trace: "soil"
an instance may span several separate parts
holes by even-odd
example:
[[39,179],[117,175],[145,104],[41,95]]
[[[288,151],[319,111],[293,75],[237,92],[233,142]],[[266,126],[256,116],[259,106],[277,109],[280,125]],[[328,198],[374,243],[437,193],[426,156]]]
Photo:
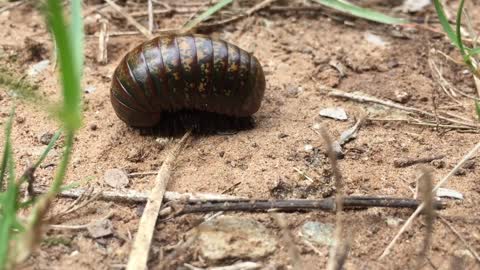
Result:
[[[262,11],[237,22],[202,31],[229,41],[255,54],[265,70],[267,86],[261,109],[254,115],[256,127],[251,130],[194,137],[178,159],[168,190],[182,192],[212,192],[254,198],[320,198],[335,195],[334,181],[326,153],[325,143],[315,128],[321,123],[335,140],[359,118],[370,111],[370,118],[399,119],[406,114],[375,105],[327,96],[321,86],[334,87],[349,92],[361,91],[366,94],[430,112],[443,110],[476,121],[474,101],[458,95],[452,98],[446,95],[429,66],[429,60],[435,60],[446,80],[469,95],[477,95],[473,80],[464,67],[441,56],[432,55],[433,48],[460,62],[461,56],[442,34],[440,24],[434,22],[429,25],[438,33],[419,28],[386,26],[328,11],[298,11],[280,12]],[[130,173],[158,170],[176,139],[162,145],[155,137],[126,126],[115,114],[111,105],[109,92],[112,73],[122,56],[145,39],[141,34],[112,36],[108,40],[108,62],[103,65],[97,62],[99,16],[94,1],[89,1],[85,9],[92,11],[86,18],[87,30],[83,87],[95,90],[84,94],[84,123],[75,140],[75,145],[66,183],[78,182],[101,189],[112,190],[103,180],[106,170],[118,168]],[[435,183],[445,176],[480,139],[478,133],[446,128],[416,125],[403,121],[367,120],[355,138],[344,146],[345,156],[338,164],[345,183],[345,192],[350,195],[382,195],[411,198],[420,166],[432,168]],[[86,224],[112,213],[113,236],[93,239],[86,230],[46,230],[43,243],[20,269],[114,269],[125,267],[143,206],[138,204],[96,201],[57,220],[57,224],[72,225]],[[403,235],[385,260],[377,259],[411,213],[411,209],[373,209],[346,212],[344,232],[349,237],[350,250],[345,269],[412,269],[425,238],[425,220],[418,217]],[[28,3],[0,13],[0,39],[3,66],[22,74],[38,61],[50,59],[50,66],[32,79],[44,97],[54,100],[59,98],[60,89],[55,68],[52,40],[46,29],[41,13]],[[253,217],[279,237],[280,245],[276,252],[260,261],[272,269],[292,269],[292,259],[288,252],[292,243],[299,249],[304,269],[325,269],[328,257],[329,247],[319,246],[316,254],[297,233],[304,221],[335,223],[335,214],[320,212],[298,212],[283,215],[294,238],[293,243],[284,242],[280,228],[271,214],[236,213],[232,215]],[[462,192],[464,200],[447,200],[448,207],[440,212],[474,250],[480,251],[480,218],[477,207],[480,203],[480,160],[476,157],[444,186]],[[13,133],[13,145],[18,174],[34,161],[44,148],[45,137],[59,129],[58,123],[43,109],[21,101],[17,105]],[[428,256],[430,262],[421,269],[463,269],[480,269],[461,241],[440,222],[435,221],[432,246]],[[204,215],[192,214],[157,223],[149,266],[156,270],[161,254],[169,255],[189,230],[203,220]],[[35,175],[35,184],[45,186],[51,182],[62,151],[62,139]],[[109,33],[134,30],[121,16],[107,7],[99,12],[109,17]],[[189,14],[157,15],[158,28],[176,28],[189,20]],[[0,127],[4,127],[14,101],[6,88],[0,94]],[[443,155],[441,161],[404,167],[394,166],[397,158],[418,158]],[[347,122],[320,117],[319,110],[328,107],[343,107],[349,116]],[[131,177],[127,188],[143,191],[151,190],[155,176]],[[176,259],[179,265],[186,263],[205,266],[195,252],[186,252]],[[391,13],[395,2],[361,1],[364,6]],[[436,18],[433,7],[429,7],[425,12],[414,14],[395,14],[412,18]],[[50,212],[55,214],[71,204],[74,200],[58,198]],[[480,29],[480,17],[472,16],[474,29]],[[129,9],[146,10],[144,5],[130,4]],[[480,6],[472,4],[471,15],[480,12]],[[457,2],[453,1],[448,8],[452,12],[456,10]],[[307,181],[295,168],[304,173],[314,181]],[[187,1],[171,1],[172,6],[181,5]],[[398,218],[401,224],[387,224]],[[252,6],[251,0],[240,5]],[[0,141],[5,141],[2,131]]]

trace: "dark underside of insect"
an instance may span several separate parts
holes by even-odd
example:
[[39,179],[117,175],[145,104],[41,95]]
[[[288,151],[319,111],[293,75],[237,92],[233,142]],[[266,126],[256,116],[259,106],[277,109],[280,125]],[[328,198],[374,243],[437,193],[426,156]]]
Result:
[[126,55],[116,69],[112,78],[111,101],[117,116],[129,126],[170,134],[191,129],[195,132],[212,132],[253,128],[252,115],[259,110],[265,90],[265,78],[261,65],[255,57],[234,45],[221,40],[201,35],[178,35],[176,36],[160,36],[138,46]]

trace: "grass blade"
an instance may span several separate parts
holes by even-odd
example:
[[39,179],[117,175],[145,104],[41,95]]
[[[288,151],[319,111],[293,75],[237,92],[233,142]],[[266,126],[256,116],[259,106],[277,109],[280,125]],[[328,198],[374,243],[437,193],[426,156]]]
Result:
[[469,58],[474,56],[480,54],[480,47],[475,48],[470,50],[469,51],[467,55]]
[[190,21],[183,27],[183,31],[186,32],[197,26],[199,23],[205,20],[214,14],[227,5],[233,2],[233,0],[221,0],[213,6],[208,9],[204,12],[194,19]]
[[10,116],[7,122],[5,129],[5,139],[4,150],[0,167],[0,191],[2,191],[3,183],[4,178],[6,169],[7,169],[7,165],[9,160],[10,142],[11,130],[12,128],[13,118],[15,111],[15,110],[14,106],[11,110]]
[[456,32],[458,48],[459,48],[460,52],[464,59],[464,62],[473,70],[475,69],[472,64],[471,60],[468,56],[466,51],[462,40],[461,25],[461,21],[463,12],[464,0],[461,0],[459,6],[457,13],[456,22]]
[[0,259],[0,269],[5,269],[9,267],[9,254],[10,240],[12,236],[12,229],[15,228],[18,223],[16,219],[17,205],[18,187],[15,181],[15,175],[11,141],[11,132],[14,113],[14,109],[13,108],[5,129],[5,159],[1,162],[6,164],[5,168],[8,172],[8,181],[5,193],[2,194],[2,199],[0,207]]
[[443,9],[443,7],[439,0],[434,0],[434,5],[441,25],[448,37],[451,42],[457,47],[459,47],[458,39],[456,34],[450,24]]
[[323,5],[336,10],[353,15],[354,16],[366,19],[372,21],[387,24],[404,24],[409,22],[405,19],[392,17],[379,12],[357,6],[347,2],[338,0],[313,0],[316,2]]
[[[63,102],[63,106],[61,114],[61,119],[67,130],[77,130],[81,125],[81,100],[80,77],[80,63],[75,62],[78,57],[75,57],[73,52],[75,39],[70,37],[65,21],[61,1],[55,0],[48,0],[46,6],[47,20],[54,37],[61,71],[60,73],[62,85]],[[75,37],[75,32],[71,34]],[[79,54],[83,52],[75,52]]]
[[60,137],[61,133],[60,131],[57,131],[53,136],[46,148],[40,157],[34,165],[33,168],[35,169],[39,167],[53,147],[58,139]]
[[83,46],[84,42],[83,37],[83,27],[82,6],[82,1],[77,1],[73,0],[71,3],[71,12],[72,16],[70,28],[70,31],[72,43],[72,48],[75,60],[75,67],[79,69],[77,70],[79,78],[83,72],[82,68],[83,66],[83,54],[80,52],[83,52]]

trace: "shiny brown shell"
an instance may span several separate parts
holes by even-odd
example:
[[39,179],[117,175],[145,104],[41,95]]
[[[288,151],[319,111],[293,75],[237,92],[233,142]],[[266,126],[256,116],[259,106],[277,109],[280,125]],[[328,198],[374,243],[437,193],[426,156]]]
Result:
[[164,112],[175,112],[185,110],[206,112],[235,117],[249,117],[259,110],[265,92],[265,78],[261,65],[254,56],[234,45],[222,40],[196,34],[192,35],[160,36],[141,44],[125,55],[113,74],[111,89],[111,102],[118,117],[127,124],[134,127],[153,127],[159,124]]

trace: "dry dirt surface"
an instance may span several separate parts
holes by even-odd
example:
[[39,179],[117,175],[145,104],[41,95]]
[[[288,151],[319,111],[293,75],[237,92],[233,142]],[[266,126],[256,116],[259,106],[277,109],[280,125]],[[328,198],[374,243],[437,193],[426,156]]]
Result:
[[[252,130],[203,136],[194,136],[178,159],[168,190],[180,192],[208,192],[263,199],[319,199],[335,194],[334,181],[324,142],[317,129],[321,124],[335,140],[358,119],[369,113],[356,138],[344,146],[345,157],[338,162],[347,195],[379,195],[413,198],[416,178],[422,166],[432,169],[434,184],[444,177],[480,139],[477,128],[466,130],[436,124],[436,120],[417,115],[407,116],[404,112],[377,105],[328,96],[326,86],[352,93],[357,92],[422,110],[475,123],[476,118],[473,100],[465,96],[477,96],[473,78],[460,63],[462,58],[443,35],[432,5],[422,12],[410,14],[392,10],[402,2],[354,1],[364,6],[420,21],[432,18],[424,27],[388,26],[365,21],[327,10],[282,10],[266,9],[235,22],[208,29],[202,28],[200,32],[224,39],[254,54],[265,69],[267,87],[261,108],[254,116],[257,126]],[[146,39],[142,34],[124,34],[136,31],[123,17],[101,1],[85,1],[86,42],[84,80],[84,125],[76,137],[71,165],[68,171],[67,183],[77,182],[99,190],[116,190],[104,181],[106,170],[117,168],[129,173],[156,171],[178,138],[167,141],[126,126],[115,114],[110,102],[110,84],[113,71],[125,53]],[[34,254],[20,269],[122,269],[126,264],[143,208],[142,204],[96,200],[55,220],[55,224],[80,225],[98,220],[110,213],[113,234],[95,239],[87,229],[46,229],[44,240]],[[426,232],[425,219],[417,217],[383,261],[378,258],[413,210],[372,208],[367,210],[346,211],[344,233],[348,236],[350,247],[345,269],[413,269],[423,244]],[[422,269],[480,269],[479,263],[466,247],[480,252],[480,174],[478,157],[473,157],[444,186],[462,193],[464,200],[446,199],[447,208],[439,212],[456,230],[465,243],[437,219],[434,224],[432,245]],[[30,79],[39,87],[40,94],[52,100],[59,98],[60,86],[57,79],[52,41],[40,12],[31,4],[24,4],[0,13],[0,42],[2,66],[23,76],[33,64],[50,59],[49,66]],[[330,247],[305,242],[298,232],[307,221],[335,224],[335,214],[324,212],[296,212],[283,214],[287,229],[282,230],[271,213],[228,213],[233,216],[254,218],[279,240],[274,254],[257,259],[265,269],[292,269],[296,259],[303,263],[303,269],[325,269]],[[201,267],[214,266],[202,258],[194,245],[179,250],[177,245],[189,231],[204,220],[205,214],[190,214],[158,222],[156,227],[149,264],[152,269],[158,269],[163,258],[170,258],[173,270],[187,263]],[[41,108],[20,101],[17,106],[13,132],[14,155],[19,173],[35,160],[44,147],[45,136],[58,130],[58,124]],[[201,6],[185,1],[165,1],[182,12],[155,15],[158,29],[179,28]],[[37,187],[50,184],[62,150],[60,141],[35,176]],[[97,62],[100,17],[108,19],[108,61],[105,65]],[[11,92],[3,88],[0,94],[0,128],[4,128],[13,102]],[[153,187],[154,175],[129,178],[127,188],[147,192]],[[319,116],[319,110],[329,107],[341,107],[348,113],[348,121],[339,121]],[[440,155],[437,161],[398,167],[398,159],[413,159]],[[254,5],[255,1],[240,1],[239,5],[227,8],[222,14],[222,19]],[[446,81],[464,93],[444,91],[431,63],[435,63]],[[50,214],[61,212],[72,203],[73,199],[57,198]],[[123,0],[129,12],[146,12],[146,4]],[[273,7],[302,6],[305,1],[291,2],[278,1]],[[480,30],[480,17],[472,16],[474,30]],[[457,1],[448,1],[450,13],[456,11]],[[214,264],[227,265],[236,262],[235,257]],[[471,14],[479,14],[480,6],[472,3]],[[292,246],[298,251],[298,259],[290,253]],[[287,230],[293,240],[285,241]],[[135,17],[146,26],[144,17]]]

